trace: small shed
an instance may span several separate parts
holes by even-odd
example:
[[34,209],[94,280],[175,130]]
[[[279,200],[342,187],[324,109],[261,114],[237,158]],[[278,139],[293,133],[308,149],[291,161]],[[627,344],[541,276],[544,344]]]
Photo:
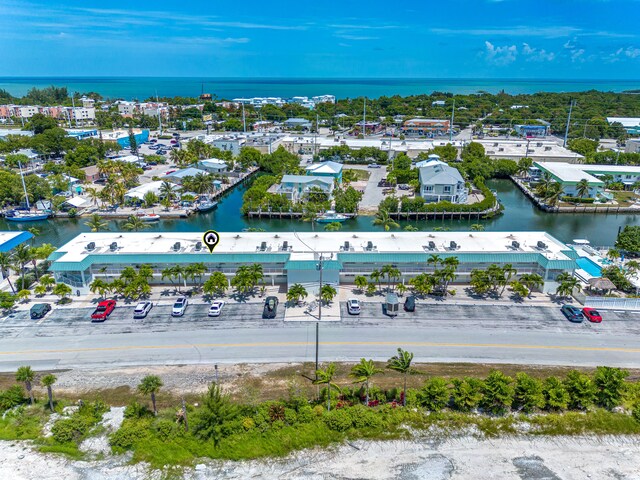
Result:
[[394,293],[388,293],[386,296],[385,305],[384,303],[385,314],[389,316],[394,316],[398,315],[399,309],[399,301],[398,296]]

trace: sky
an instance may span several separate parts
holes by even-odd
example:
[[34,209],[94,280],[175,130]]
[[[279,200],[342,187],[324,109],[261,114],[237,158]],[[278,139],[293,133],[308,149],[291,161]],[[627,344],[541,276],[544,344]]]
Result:
[[0,76],[163,76],[361,78],[388,77],[453,78],[640,79],[640,0],[444,0],[436,1],[342,0],[306,1],[204,0],[168,1],[0,0]]

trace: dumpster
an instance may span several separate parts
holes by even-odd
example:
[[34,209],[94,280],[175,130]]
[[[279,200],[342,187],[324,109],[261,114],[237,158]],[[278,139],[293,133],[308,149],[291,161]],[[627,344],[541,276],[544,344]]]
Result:
[[385,314],[389,316],[394,316],[398,315],[399,307],[399,303],[398,296],[394,293],[388,293],[386,296],[386,300],[384,306]]

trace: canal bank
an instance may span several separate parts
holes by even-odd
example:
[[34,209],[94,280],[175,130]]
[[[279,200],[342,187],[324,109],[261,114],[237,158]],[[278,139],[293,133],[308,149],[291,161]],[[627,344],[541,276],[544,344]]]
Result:
[[[502,215],[489,219],[447,219],[408,221],[399,221],[402,228],[410,224],[422,230],[447,229],[454,231],[469,230],[471,225],[481,223],[487,231],[545,231],[564,242],[570,242],[575,238],[587,238],[595,245],[613,245],[619,228],[628,225],[640,225],[640,217],[629,214],[574,213],[558,215],[539,211],[510,180],[492,180],[487,182],[487,186],[496,192],[504,208]],[[242,197],[248,185],[240,185],[221,198],[217,209],[209,213],[193,215],[188,218],[162,220],[149,225],[148,231],[196,232],[211,229],[222,231],[240,231],[251,228],[274,232],[289,231],[310,231],[324,229],[322,225],[287,219],[249,219],[241,214]],[[84,218],[69,219],[54,219],[28,224],[13,224],[0,218],[0,230],[16,231],[36,227],[40,230],[36,243],[50,243],[57,246],[64,244],[80,233],[89,231]],[[382,231],[381,227],[373,225],[374,216],[359,216],[343,223],[343,231]],[[121,231],[124,220],[106,220],[111,231]]]

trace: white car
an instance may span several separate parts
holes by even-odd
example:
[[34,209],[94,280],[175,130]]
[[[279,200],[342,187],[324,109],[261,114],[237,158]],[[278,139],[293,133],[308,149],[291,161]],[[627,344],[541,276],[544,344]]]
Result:
[[360,314],[361,310],[359,300],[352,298],[347,300],[347,309],[349,314],[356,315]]
[[213,301],[211,305],[208,314],[209,317],[216,317],[220,316],[221,312],[222,309],[226,302],[222,301]]
[[145,318],[153,306],[152,302],[146,301],[142,301],[144,302],[139,302],[136,306],[133,313],[133,318],[136,319],[140,319]]
[[186,308],[188,304],[188,301],[186,297],[179,297],[175,302],[173,306],[171,315],[175,317],[184,315]]

